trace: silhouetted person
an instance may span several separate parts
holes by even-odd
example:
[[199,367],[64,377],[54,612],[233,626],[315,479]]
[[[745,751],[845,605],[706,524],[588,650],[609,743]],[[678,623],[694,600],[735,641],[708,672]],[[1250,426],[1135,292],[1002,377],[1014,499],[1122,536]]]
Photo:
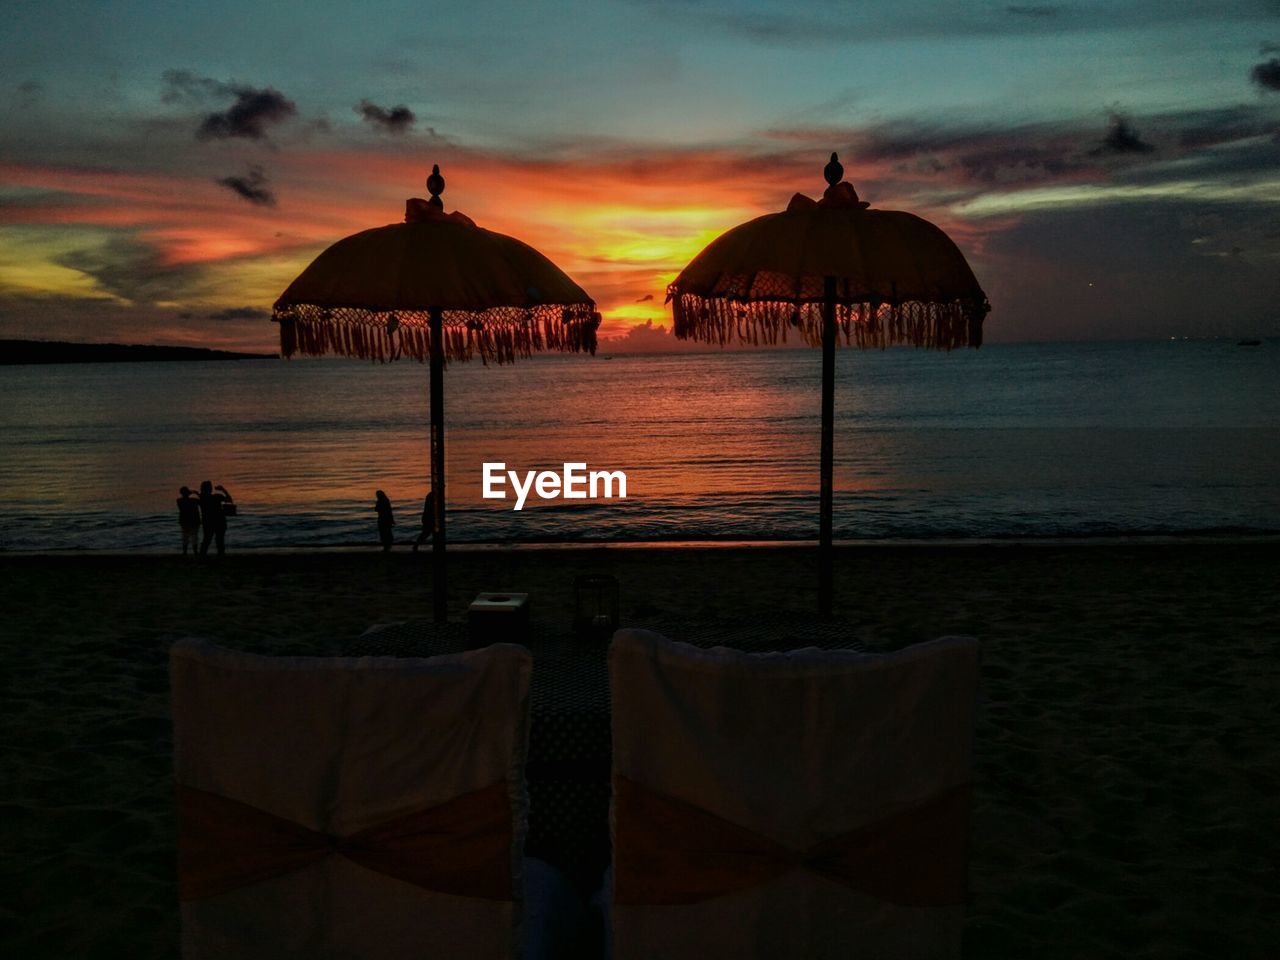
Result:
[[390,551],[393,544],[393,530],[394,524],[392,504],[382,490],[377,490],[375,506],[379,536],[384,552]]
[[230,493],[221,485],[214,486],[208,479],[201,483],[199,500],[203,526],[203,537],[200,550],[201,556],[206,556],[211,541],[216,540],[217,556],[223,556],[225,549],[226,516],[223,509],[224,503],[232,503],[233,499]]
[[415,541],[413,547],[413,552],[417,552],[420,545],[433,539],[434,531],[434,510],[435,494],[433,490],[426,495],[421,520],[422,529]]
[[190,544],[192,555],[199,555],[199,531],[201,524],[201,518],[199,501],[192,496],[191,490],[184,485],[180,490],[180,496],[177,500],[179,522],[182,534],[182,553],[186,556]]

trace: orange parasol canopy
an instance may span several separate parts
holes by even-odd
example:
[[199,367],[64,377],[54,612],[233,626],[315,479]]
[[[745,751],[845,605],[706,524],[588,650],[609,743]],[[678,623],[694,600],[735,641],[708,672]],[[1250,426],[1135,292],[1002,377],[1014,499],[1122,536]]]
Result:
[[430,310],[441,310],[442,344],[447,360],[468,360],[477,352],[484,361],[506,362],[543,350],[594,353],[600,318],[589,295],[541,253],[517,239],[476,226],[470,218],[458,212],[446,214],[437,195],[429,201],[415,198],[406,202],[405,222],[369,229],[340,240],[324,251],[291,283],[274,305],[273,319],[279,322],[283,356],[335,354],[382,360],[408,356],[423,362],[430,355]]
[[[938,226],[907,212],[869,209],[848,182],[832,182],[820,201],[796,193],[784,212],[761,216],[727,231],[696,256],[668,288],[676,337],[725,344],[734,338],[754,345],[785,342],[792,328],[811,346],[821,345],[827,281],[835,280],[835,327],[846,344],[867,348],[900,344],[946,349],[981,345],[983,319],[990,308],[985,295],[957,245]],[[829,180],[837,180],[843,171],[833,154]]]

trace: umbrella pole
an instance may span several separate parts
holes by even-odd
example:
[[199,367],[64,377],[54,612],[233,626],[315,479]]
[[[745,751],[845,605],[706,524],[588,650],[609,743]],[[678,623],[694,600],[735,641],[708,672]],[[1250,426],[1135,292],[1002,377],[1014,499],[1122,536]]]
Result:
[[821,447],[820,524],[819,551],[819,616],[827,619],[832,615],[833,583],[832,557],[833,485],[834,363],[836,278],[828,275],[824,281],[822,352]]
[[446,574],[445,483],[444,479],[445,455],[443,413],[443,389],[444,359],[442,329],[442,309],[432,307],[429,312],[430,346],[430,446],[431,490],[434,494],[433,505],[432,576],[433,616],[435,623],[444,623],[448,620]]

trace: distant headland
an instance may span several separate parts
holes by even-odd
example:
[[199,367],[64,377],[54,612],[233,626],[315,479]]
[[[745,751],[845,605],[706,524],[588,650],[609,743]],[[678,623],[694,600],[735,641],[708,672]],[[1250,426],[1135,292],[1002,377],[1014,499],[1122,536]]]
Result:
[[277,354],[236,352],[204,348],[190,347],[104,343],[75,343],[71,342],[0,339],[0,365],[68,363],[236,360],[251,359],[277,359]]

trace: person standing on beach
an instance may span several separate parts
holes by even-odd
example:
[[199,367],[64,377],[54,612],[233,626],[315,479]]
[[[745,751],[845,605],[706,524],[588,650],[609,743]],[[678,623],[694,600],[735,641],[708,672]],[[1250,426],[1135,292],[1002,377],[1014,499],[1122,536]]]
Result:
[[380,541],[384,552],[389,552],[393,544],[393,530],[394,524],[392,505],[383,490],[376,490],[376,496],[375,509],[377,513],[377,522]]
[[201,521],[199,501],[192,497],[192,491],[184,485],[180,490],[180,496],[177,501],[179,521],[182,534],[182,554],[187,555],[188,542],[193,556],[200,554],[198,537]]
[[200,552],[202,557],[207,555],[210,542],[216,539],[217,556],[223,556],[225,551],[226,517],[223,506],[234,502],[230,493],[221,485],[214,486],[208,479],[201,483],[199,501],[204,531]]
[[426,495],[421,520],[421,531],[415,541],[412,550],[416,553],[420,545],[432,541],[434,534],[434,502],[435,494],[432,490]]

